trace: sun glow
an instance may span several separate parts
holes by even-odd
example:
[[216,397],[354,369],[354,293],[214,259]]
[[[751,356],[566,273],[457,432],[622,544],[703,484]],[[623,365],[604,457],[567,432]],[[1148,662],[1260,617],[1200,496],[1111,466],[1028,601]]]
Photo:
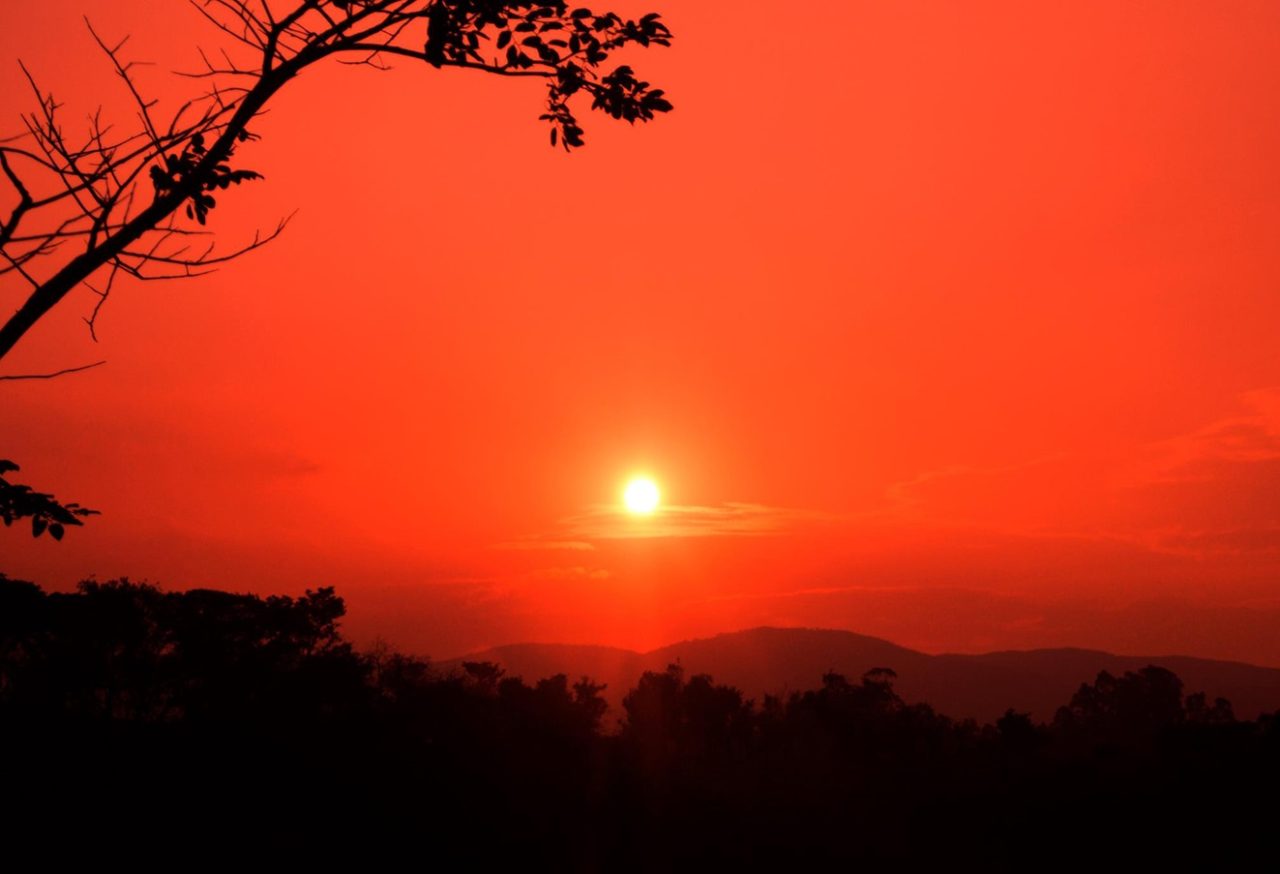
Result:
[[631,480],[626,486],[623,496],[624,503],[628,511],[635,514],[649,514],[655,511],[660,501],[660,490],[654,481],[645,477],[638,477]]

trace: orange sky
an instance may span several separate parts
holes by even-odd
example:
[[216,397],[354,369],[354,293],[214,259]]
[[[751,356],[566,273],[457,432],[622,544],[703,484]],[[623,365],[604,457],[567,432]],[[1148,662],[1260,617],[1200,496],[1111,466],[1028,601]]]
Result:
[[[778,4],[655,1],[616,8],[665,13],[677,41],[634,58],[642,75],[667,89],[676,112],[635,130],[592,113],[585,148],[571,155],[547,147],[540,85],[405,64],[386,74],[334,66],[310,71],[278,96],[239,159],[267,179],[227,195],[210,220],[228,245],[298,209],[284,238],[203,280],[121,287],[101,319],[96,347],[82,326],[88,295],[69,298],[4,361],[5,373],[109,360],[107,367],[50,382],[0,383],[0,453],[24,466],[19,478],[104,511],[60,544],[0,530],[0,570],[60,588],[90,575],[265,592],[332,584],[349,599],[349,630],[439,657],[523,639],[645,646],[758,624],[839,626],[933,651],[1070,645],[1231,657],[1280,666],[1280,161],[1280,5],[1269,2],[860,2],[819,4],[777,19]],[[164,71],[195,66],[195,47],[220,41],[184,4],[52,0],[0,12],[0,132],[11,133],[33,102],[21,84],[17,56],[63,101],[69,129],[101,102],[125,124],[130,112],[78,16],[155,62],[142,84],[170,101],[189,86]],[[619,523],[610,511],[628,474],[643,468],[662,483],[668,508],[656,521]],[[16,306],[20,288],[0,284],[0,307]]]

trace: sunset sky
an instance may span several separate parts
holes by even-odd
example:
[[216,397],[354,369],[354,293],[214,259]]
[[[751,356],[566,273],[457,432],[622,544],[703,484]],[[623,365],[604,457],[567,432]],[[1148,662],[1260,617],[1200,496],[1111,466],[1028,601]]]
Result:
[[[0,571],[61,589],[89,576],[268,593],[334,584],[348,602],[347,630],[438,658],[525,639],[645,647],[763,624],[846,628],[933,652],[1075,645],[1146,654],[1183,653],[1280,664],[1280,5],[1272,1],[722,3],[624,0],[613,9],[663,12],[675,44],[628,56],[642,77],[666,89],[676,111],[635,129],[582,108],[587,146],[571,154],[548,147],[542,85],[405,62],[388,74],[334,65],[308,71],[275,99],[236,160],[267,178],[225,194],[209,221],[227,246],[297,210],[283,237],[205,279],[121,286],[102,314],[95,345],[82,323],[93,302],[83,291],[63,302],[0,366],[5,373],[51,370],[107,358],[107,366],[50,381],[0,383],[0,455],[23,465],[15,478],[103,511],[60,543],[0,529]],[[170,109],[193,85],[169,75],[226,41],[184,3],[52,0],[0,10],[0,135],[13,134],[34,104],[16,59],[62,102],[68,131],[100,104],[124,126],[132,110],[80,17],[148,61],[140,82]],[[640,472],[660,485],[663,504],[649,517],[624,513],[622,488]],[[0,308],[16,307],[24,289],[0,279]]]

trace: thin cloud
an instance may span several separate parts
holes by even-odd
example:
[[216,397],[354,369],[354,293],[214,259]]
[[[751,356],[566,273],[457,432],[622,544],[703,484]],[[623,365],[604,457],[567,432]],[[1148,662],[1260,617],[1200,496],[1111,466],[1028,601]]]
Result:
[[579,515],[565,519],[561,525],[575,537],[587,540],[744,536],[761,536],[776,535],[828,521],[831,517],[818,512],[750,503],[731,502],[718,505],[665,505],[650,515],[632,515],[609,505],[596,506]]
[[532,538],[528,538],[494,544],[491,548],[502,550],[527,551],[559,550],[572,551],[593,551],[595,548],[593,544],[580,540],[556,540]]
[[534,570],[527,575],[528,580],[542,582],[559,582],[602,581],[612,578],[611,572],[605,569],[582,566],[569,566],[567,567],[551,567]]
[[924,471],[886,489],[886,504],[892,514],[944,524],[961,522],[990,529],[1036,536],[1056,534],[1127,541],[1156,552],[1200,556],[1280,555],[1280,506],[1274,498],[1280,491],[1280,387],[1266,387],[1241,394],[1239,412],[1160,440],[1117,447],[1093,455],[1061,454],[1003,466],[954,466]]
[[1280,459],[1280,387],[1268,387],[1243,393],[1239,399],[1248,412],[1219,420],[1190,433],[1163,440],[1148,447],[1149,463],[1139,469],[1141,485],[1163,481],[1181,481],[1205,479],[1207,475],[1205,468],[1226,463],[1247,464],[1270,462]]
[[930,489],[936,485],[959,481],[970,483],[985,481],[991,482],[1033,475],[1040,470],[1069,461],[1070,457],[1064,453],[1057,453],[1027,461],[1004,465],[987,467],[956,465],[922,471],[911,478],[890,484],[884,492],[892,510],[902,510],[927,502]]

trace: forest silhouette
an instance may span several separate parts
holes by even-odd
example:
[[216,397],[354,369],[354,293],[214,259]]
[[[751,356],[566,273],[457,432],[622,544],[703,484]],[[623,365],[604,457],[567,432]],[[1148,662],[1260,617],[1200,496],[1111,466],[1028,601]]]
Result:
[[384,647],[359,652],[340,632],[344,601],[329,587],[286,598],[201,590],[172,592],[126,580],[82,583],[75,593],[46,593],[37,585],[0,576],[0,734],[3,738],[4,831],[8,852],[35,852],[49,863],[74,858],[184,867],[218,859],[249,863],[397,859],[425,866],[485,870],[502,863],[535,870],[789,869],[826,864],[1056,869],[1082,865],[1222,869],[1277,849],[1275,785],[1280,774],[1280,713],[1239,721],[1227,701],[1185,691],[1177,675],[1156,665],[1085,683],[1047,724],[1011,710],[993,724],[947,718],[926,704],[908,704],[895,692],[892,665],[852,678],[830,671],[806,691],[755,701],[705,675],[688,676],[679,665],[645,673],[624,698],[617,728],[606,727],[603,687],[589,678],[508,676],[493,662],[468,662],[454,670]]

